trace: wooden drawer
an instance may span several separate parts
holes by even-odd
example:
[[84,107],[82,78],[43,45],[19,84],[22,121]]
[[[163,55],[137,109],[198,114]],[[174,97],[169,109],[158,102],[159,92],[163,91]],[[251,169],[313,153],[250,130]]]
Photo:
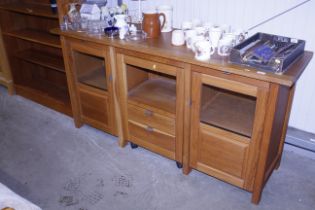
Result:
[[128,123],[129,133],[129,137],[131,141],[157,153],[159,153],[173,159],[175,158],[175,137],[166,133],[163,132],[155,128],[138,123],[137,122],[129,121]]
[[87,90],[81,89],[79,91],[80,96],[81,108],[82,119],[87,123],[98,128],[104,129],[104,130],[108,129],[109,123],[109,112],[108,114],[109,106],[108,97],[105,95],[99,94],[95,92],[91,92]]
[[128,119],[132,121],[152,127],[153,127],[159,130],[175,136],[175,119],[170,118],[155,112],[151,110],[142,108],[134,105],[128,104]]
[[228,132],[220,129],[203,124],[201,124],[200,129],[200,145],[198,145],[199,156],[197,162],[203,165],[208,167],[210,175],[217,176],[222,179],[229,181],[231,176],[237,178],[243,179],[247,157],[247,153],[249,145],[249,139],[245,137]]

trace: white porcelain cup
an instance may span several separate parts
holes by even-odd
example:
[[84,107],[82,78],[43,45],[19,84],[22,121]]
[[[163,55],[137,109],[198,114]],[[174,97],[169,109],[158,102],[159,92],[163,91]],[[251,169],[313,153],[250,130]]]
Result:
[[231,39],[232,41],[232,45],[235,46],[238,38],[239,37],[232,32],[228,32],[230,33],[225,33],[223,34],[223,38],[221,39]]
[[187,40],[187,39],[193,36],[196,36],[197,34],[196,30],[192,29],[188,30],[186,30],[184,31],[185,37],[186,42]]
[[202,26],[202,23],[200,19],[195,18],[195,19],[192,20],[192,22],[193,28],[197,27]]
[[236,29],[231,33],[235,33],[234,34],[236,37],[236,44],[237,44],[245,40],[247,36],[247,32],[245,30],[241,29]]
[[182,23],[182,27],[181,25],[182,30],[189,30],[193,28],[193,23],[190,21],[185,21],[183,22]]
[[233,46],[233,39],[227,37],[222,39],[221,39],[218,44],[218,54],[221,56],[228,56],[230,53]]
[[190,40],[191,50],[194,52],[196,52],[196,47],[195,43],[201,41],[206,41],[206,38],[202,35],[197,35],[193,37],[188,40],[188,43]]
[[197,35],[205,35],[207,31],[207,29],[205,27],[201,26],[197,27],[195,27],[194,30],[196,31]]
[[209,32],[210,40],[213,47],[217,47],[218,45],[218,43],[221,38],[223,31],[220,26],[214,25],[216,26],[212,26]]
[[205,40],[201,41],[197,41],[194,43],[195,51],[195,58],[200,61],[205,61],[210,59],[212,54],[214,54],[215,50],[215,49],[211,44],[209,41]]
[[185,44],[185,38],[184,31],[182,30],[174,30],[172,33],[172,44],[176,46],[180,46]]
[[213,25],[213,23],[209,22],[204,22],[203,25],[203,27],[205,27],[207,31],[211,31],[210,30]]
[[227,24],[223,24],[219,26],[221,27],[219,28],[221,28],[223,33],[230,33],[231,31],[231,26]]

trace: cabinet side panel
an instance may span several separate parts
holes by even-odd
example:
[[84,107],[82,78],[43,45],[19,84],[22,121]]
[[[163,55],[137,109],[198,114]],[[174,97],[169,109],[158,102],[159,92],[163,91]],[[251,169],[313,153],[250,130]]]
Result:
[[271,135],[270,143],[268,151],[267,161],[266,168],[265,176],[265,180],[268,178],[274,167],[274,165],[278,158],[278,152],[281,141],[282,132],[286,113],[289,95],[289,88],[287,87],[281,86],[279,89],[278,99],[277,102],[275,116],[273,124],[273,127]]

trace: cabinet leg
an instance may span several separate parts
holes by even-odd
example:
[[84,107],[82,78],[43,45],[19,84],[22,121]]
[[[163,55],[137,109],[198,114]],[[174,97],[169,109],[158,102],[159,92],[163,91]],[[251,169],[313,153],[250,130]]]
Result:
[[74,120],[75,127],[78,128],[82,127],[83,124],[79,121],[78,120]]
[[281,162],[281,157],[280,157],[275,166],[275,170],[278,170],[280,166]]
[[138,145],[134,143],[130,142],[130,145],[132,149],[134,149],[138,148]]
[[251,202],[254,204],[258,205],[260,201],[262,192],[263,191],[259,190],[257,191],[253,191],[252,196]]
[[181,169],[182,167],[183,169],[183,164],[177,161],[176,162],[177,168]]
[[8,94],[12,96],[13,95],[15,94],[15,90],[13,84],[9,84],[8,87]]
[[185,166],[185,163],[182,170],[183,172],[183,174],[187,175],[191,172],[192,168],[188,166]]

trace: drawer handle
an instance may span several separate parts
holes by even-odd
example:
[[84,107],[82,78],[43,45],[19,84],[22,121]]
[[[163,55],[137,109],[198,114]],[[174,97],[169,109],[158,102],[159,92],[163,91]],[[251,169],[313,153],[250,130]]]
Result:
[[157,65],[155,64],[153,64],[152,68],[155,69],[157,68]]
[[150,126],[147,126],[146,129],[148,132],[153,132],[154,130],[154,128]]
[[231,75],[232,73],[231,72],[223,71],[223,74],[227,75]]
[[153,114],[153,112],[149,110],[145,110],[144,113],[145,116],[152,116]]

